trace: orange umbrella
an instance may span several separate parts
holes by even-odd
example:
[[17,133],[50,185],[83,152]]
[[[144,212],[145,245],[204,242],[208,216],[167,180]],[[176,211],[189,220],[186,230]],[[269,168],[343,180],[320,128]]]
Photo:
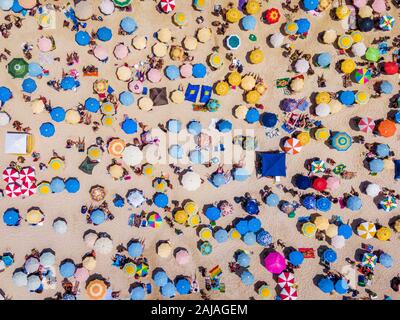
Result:
[[389,137],[393,136],[396,132],[396,126],[394,122],[390,120],[384,120],[378,125],[378,129],[379,135],[385,137]]
[[90,299],[93,300],[103,300],[106,295],[107,291],[107,287],[104,281],[102,280],[93,280],[88,284],[86,288],[86,292]]
[[108,150],[109,154],[115,157],[121,157],[121,155],[125,147],[125,143],[124,140],[117,138],[115,138],[110,141],[108,145]]

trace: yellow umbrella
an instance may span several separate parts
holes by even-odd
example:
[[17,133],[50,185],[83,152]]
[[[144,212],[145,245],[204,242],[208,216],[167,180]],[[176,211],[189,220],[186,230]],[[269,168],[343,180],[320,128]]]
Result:
[[127,81],[131,79],[132,77],[132,69],[126,66],[121,66],[117,68],[116,73],[117,78],[122,81]]
[[177,104],[179,104],[183,103],[185,99],[185,95],[184,95],[183,91],[179,90],[175,90],[171,93],[170,97],[171,101]]
[[36,99],[32,101],[31,105],[32,111],[34,114],[38,114],[44,111],[45,109],[45,105],[42,99]]
[[166,180],[162,178],[156,178],[153,183],[153,187],[155,188],[157,192],[161,192],[164,193],[168,188],[168,184]]
[[211,66],[217,69],[223,65],[223,61],[221,56],[217,53],[212,53],[209,58],[209,62]]
[[376,232],[376,236],[379,240],[384,241],[388,241],[390,238],[392,233],[390,229],[391,228],[386,227],[382,227]]
[[347,34],[340,36],[338,39],[338,45],[341,49],[345,49],[346,50],[350,48],[352,46],[353,42],[353,38],[349,35],[345,35]]
[[79,112],[76,110],[74,109],[70,109],[66,111],[65,121],[69,124],[75,124],[79,123],[81,118]]
[[290,86],[291,90],[295,92],[299,92],[303,90],[304,86],[304,80],[301,78],[295,78],[290,82]]
[[350,10],[347,5],[342,5],[336,8],[336,15],[339,20],[343,20],[350,15]]
[[356,65],[353,59],[348,58],[350,59],[345,59],[341,64],[341,71],[346,74],[350,74],[355,70],[356,66]]
[[368,18],[372,17],[373,13],[373,9],[369,6],[368,7],[367,5],[360,8],[359,8],[358,12],[358,16],[361,18]]
[[315,132],[315,136],[316,140],[321,141],[326,141],[330,136],[330,134],[329,129],[328,129],[324,127],[320,127],[322,128],[318,128]]
[[354,44],[355,43],[363,41],[364,38],[361,32],[359,31],[353,31],[351,34],[351,36],[353,40]]
[[259,100],[261,96],[259,92],[255,90],[252,90],[246,93],[246,102],[252,104],[256,104]]
[[198,29],[197,33],[197,37],[198,41],[204,43],[208,42],[211,38],[212,34],[212,32],[211,28],[207,27],[203,27],[203,28]]
[[90,160],[94,161],[98,161],[101,157],[102,155],[102,151],[99,146],[93,145],[87,149],[87,154]]
[[43,220],[44,216],[43,212],[40,211],[42,210],[36,209],[32,209],[28,211],[26,216],[26,220],[29,224],[33,224],[34,225],[39,223]]
[[255,86],[256,85],[256,81],[254,77],[250,75],[245,75],[247,76],[244,76],[240,84],[243,90],[248,91],[252,90]]
[[91,256],[87,256],[83,259],[82,263],[83,267],[90,271],[92,271],[96,268],[97,262],[95,258],[96,257]]
[[260,3],[256,0],[249,0],[246,4],[245,8],[247,13],[250,15],[252,15],[257,14],[260,10]]
[[110,155],[114,157],[118,157],[118,158],[122,156],[122,153],[126,146],[125,141],[119,138],[114,138],[116,139],[112,139],[108,144],[108,148],[107,149]]
[[194,214],[190,216],[189,217],[187,221],[187,223],[190,225],[188,226],[194,227],[198,226],[201,222],[201,219],[199,215],[198,214]]
[[246,115],[247,115],[248,107],[244,105],[242,105],[238,106],[235,110],[235,117],[242,120],[245,119]]
[[328,104],[331,100],[330,94],[327,92],[319,92],[316,96],[316,104],[322,104],[320,103]]
[[191,216],[192,215],[197,214],[199,210],[199,208],[195,202],[191,201],[189,202],[188,202],[184,205],[184,209],[187,214]]
[[105,101],[101,106],[101,112],[106,115],[111,115],[115,114],[115,107],[113,103]]
[[303,234],[304,235],[308,237],[313,237],[315,234],[317,229],[315,224],[310,222],[307,222],[303,224],[301,229]]
[[54,171],[57,171],[64,168],[64,162],[61,158],[57,157],[52,157],[48,163],[48,167]]
[[135,264],[131,262],[127,263],[123,266],[123,272],[124,270],[126,274],[130,276],[134,276],[136,273],[137,269]]
[[236,240],[241,238],[241,234],[239,233],[237,229],[233,228],[229,231],[229,235],[232,240]]
[[320,230],[324,231],[328,229],[329,225],[329,221],[327,217],[323,216],[319,216],[314,219],[314,224],[315,224],[317,229]]
[[145,164],[142,168],[142,173],[146,176],[153,177],[154,175],[154,166],[151,164]]
[[258,64],[262,62],[263,62],[264,58],[264,52],[262,50],[258,49],[255,49],[250,52],[249,59],[252,64]]
[[176,12],[173,17],[173,20],[175,24],[179,26],[183,26],[187,23],[187,19],[185,13],[181,12]]
[[338,227],[334,224],[329,224],[328,228],[326,229],[325,234],[330,238],[332,238],[338,235]]
[[205,241],[209,240],[212,236],[212,230],[208,227],[204,227],[200,230],[199,235],[201,239],[201,240]]
[[51,192],[51,190],[50,183],[46,182],[47,181],[42,181],[42,182],[38,184],[37,189],[37,190],[39,194],[44,194],[44,195],[52,193]]
[[107,92],[109,86],[108,81],[109,80],[102,79],[98,79],[94,82],[93,87],[94,91],[99,94]]
[[215,87],[215,91],[218,95],[223,96],[227,95],[229,91],[229,84],[227,82],[223,81],[219,81]]
[[[266,92],[267,88],[267,85],[263,83],[257,83],[255,87],[255,88],[257,91],[258,92],[262,95]],[[303,81],[304,83],[304,80]]]
[[235,70],[228,75],[228,83],[232,86],[239,86],[242,80],[241,74]]
[[266,285],[262,285],[258,290],[258,294],[263,298],[261,299],[267,300],[271,298],[272,296],[272,292],[270,288]]
[[86,292],[88,296],[91,300],[103,300],[107,293],[107,287],[104,281],[102,280],[96,279],[98,280],[92,280],[86,287]]
[[101,120],[103,125],[107,127],[109,127],[113,126],[113,125],[115,121],[114,117],[113,116],[105,115],[104,115]]
[[235,23],[239,21],[241,18],[241,13],[237,8],[233,7],[234,8],[230,8],[226,13],[226,20],[231,23]]
[[174,219],[177,223],[182,224],[186,224],[187,221],[189,216],[188,215],[185,211],[186,210],[177,210],[174,215]]
[[300,133],[299,133],[296,138],[299,140],[301,145],[303,146],[309,143],[310,141],[310,134],[308,132],[304,131]]
[[112,177],[113,178],[117,180],[123,177],[124,171],[123,169],[120,165],[116,164],[115,164],[110,167],[109,168],[109,172]]

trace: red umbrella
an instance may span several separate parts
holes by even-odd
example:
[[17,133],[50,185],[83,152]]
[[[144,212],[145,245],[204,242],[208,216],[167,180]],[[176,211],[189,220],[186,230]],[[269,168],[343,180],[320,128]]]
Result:
[[368,133],[372,133],[375,128],[375,122],[372,118],[368,117],[364,117],[362,118],[361,118],[358,124],[359,129],[363,132]]
[[21,188],[19,184],[15,183],[10,183],[6,185],[5,191],[6,195],[11,198],[15,198],[20,196],[21,194]]
[[277,278],[278,285],[282,288],[289,286],[289,287],[293,286],[294,282],[294,274],[290,272],[286,272],[284,271],[278,275],[278,280]]
[[23,183],[30,182],[34,182],[36,179],[35,174],[35,170],[33,167],[29,166],[21,169],[20,174],[20,178],[22,182]]
[[316,178],[313,182],[312,186],[315,190],[320,191],[322,191],[326,189],[327,187],[327,181],[323,178]]
[[280,294],[281,299],[284,300],[297,300],[298,296],[297,291],[294,287],[292,287],[287,286],[283,288]]
[[174,10],[175,6],[175,0],[163,0],[160,2],[160,6],[163,12],[168,13]]
[[385,62],[383,68],[385,73],[389,75],[393,75],[398,73],[399,70],[398,66],[396,62]]
[[280,18],[280,14],[279,10],[275,8],[272,8],[265,11],[264,16],[265,21],[269,24],[273,24],[278,22]]
[[36,184],[30,181],[27,181],[21,185],[21,192],[22,196],[27,197],[31,196],[36,193],[37,188]]
[[20,178],[19,172],[16,169],[9,167],[5,169],[4,168],[3,175],[3,179],[6,183],[15,182],[19,180]]

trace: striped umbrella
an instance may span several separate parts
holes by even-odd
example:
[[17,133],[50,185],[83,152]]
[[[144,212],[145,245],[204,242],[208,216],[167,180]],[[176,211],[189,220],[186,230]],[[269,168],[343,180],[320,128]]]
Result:
[[19,197],[22,193],[21,191],[21,187],[19,184],[15,183],[10,183],[6,185],[5,192],[8,197],[13,198]]
[[293,287],[291,287],[287,286],[283,288],[280,294],[281,299],[284,300],[297,300],[298,296],[297,291],[298,290]]
[[357,233],[361,238],[366,239],[373,239],[376,233],[376,225],[370,222],[362,222],[357,228]]
[[393,196],[387,196],[380,201],[380,205],[383,210],[387,212],[389,212],[397,208],[397,201],[395,197]]
[[125,148],[126,144],[124,140],[117,138],[116,139],[112,139],[108,144],[108,145],[107,149],[110,155],[117,158],[121,157],[122,153]]
[[394,26],[395,20],[392,16],[388,15],[385,15],[381,17],[379,21],[379,26],[382,30],[387,31],[388,31],[392,30],[393,26]]
[[359,129],[363,132],[368,133],[372,133],[375,128],[375,122],[372,118],[368,117],[364,117],[362,118],[361,118],[358,124]]
[[148,224],[149,227],[156,228],[160,227],[162,223],[162,219],[160,215],[157,213],[153,213],[151,214],[150,214],[147,220]]
[[21,169],[19,174],[20,176],[20,180],[23,182],[21,183],[30,182],[34,182],[36,179],[35,172],[35,168],[31,166],[28,166]]
[[365,84],[371,80],[372,76],[371,70],[367,68],[359,68],[361,69],[356,69],[354,72],[354,80],[359,84]]
[[299,140],[295,138],[290,138],[286,140],[284,144],[283,149],[287,154],[293,154],[293,155],[297,154],[301,151],[302,147],[302,146]]
[[4,168],[2,179],[7,183],[15,182],[19,180],[20,179],[20,175],[18,171],[15,168],[9,167],[5,169]]
[[339,132],[335,134],[332,139],[332,145],[336,150],[341,151],[347,151],[350,147],[352,144],[352,138],[347,133],[343,132]]
[[35,183],[30,181],[25,181],[21,186],[21,195],[25,197],[27,197],[31,196],[36,193],[37,189],[37,187]]
[[112,0],[114,4],[118,7],[125,7],[131,4],[132,0]]
[[293,273],[285,271],[284,271],[278,275],[278,280],[277,278],[278,285],[282,288],[289,286],[289,287],[293,286],[295,282],[294,275]]
[[316,160],[311,163],[311,171],[314,173],[321,173],[325,172],[326,168],[326,163],[322,160]]
[[149,265],[147,263],[141,262],[136,267],[136,275],[138,275],[140,277],[145,277],[148,273],[149,269]]
[[362,265],[370,268],[373,269],[376,265],[378,258],[375,254],[367,252],[366,254],[365,252],[362,258],[362,262],[361,260]]
[[175,0],[162,0],[160,3],[160,8],[161,8],[163,12],[168,13],[173,11],[175,7]]
[[313,237],[315,234],[317,230],[316,225],[314,223],[310,222],[307,222],[303,224],[301,229],[303,234],[304,235],[308,237]]
[[349,35],[345,35],[347,34],[340,36],[338,40],[338,46],[342,49],[346,50],[350,48],[352,46],[353,42],[353,38]]

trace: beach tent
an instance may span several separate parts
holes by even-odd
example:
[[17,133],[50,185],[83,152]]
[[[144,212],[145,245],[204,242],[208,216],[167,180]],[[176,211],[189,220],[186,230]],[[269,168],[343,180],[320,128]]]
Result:
[[185,100],[192,102],[196,102],[198,94],[200,90],[200,85],[196,85],[188,84],[188,86],[185,92]]
[[395,170],[394,179],[396,180],[400,180],[400,160],[395,160],[393,161],[394,163]]
[[7,154],[18,154],[25,155],[31,153],[33,146],[33,139],[31,135],[26,133],[12,132],[6,132],[4,147],[5,146],[4,152]]
[[271,153],[265,152],[256,153],[259,158],[261,166],[260,170],[263,177],[267,177],[271,176],[275,177],[278,176],[286,176],[286,154],[281,152]]
[[168,104],[167,92],[166,87],[161,87],[163,88],[151,88],[149,91],[149,96],[153,103],[153,106],[160,106]]
[[212,87],[210,86],[202,85],[200,95],[199,102],[202,103],[208,103],[211,98],[212,92]]

